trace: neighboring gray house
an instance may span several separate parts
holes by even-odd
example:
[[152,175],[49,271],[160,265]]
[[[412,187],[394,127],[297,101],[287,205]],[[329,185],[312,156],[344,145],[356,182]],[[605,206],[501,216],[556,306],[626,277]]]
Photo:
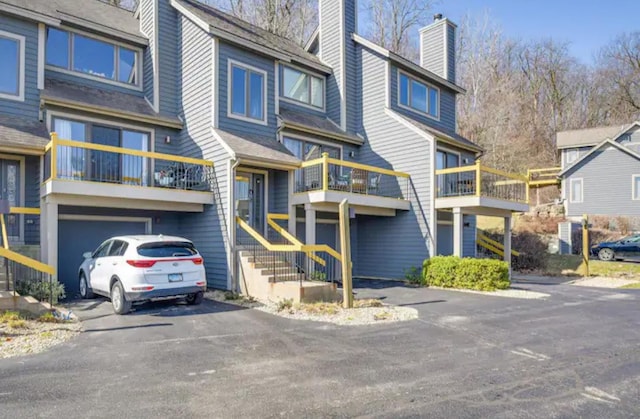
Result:
[[[456,133],[456,95],[465,93],[456,83],[455,64],[456,25],[440,16],[420,31],[421,63],[414,63],[357,35],[356,1],[320,0],[320,26],[305,48],[193,0],[142,0],[135,14],[94,0],[32,0],[27,8],[21,0],[0,0],[0,178],[3,198],[11,201],[10,243],[39,249],[42,261],[55,267],[70,296],[77,291],[77,270],[83,252],[96,248],[104,239],[117,234],[158,233],[182,235],[192,239],[204,256],[209,286],[236,290],[249,274],[240,251],[259,246],[261,235],[276,244],[286,237],[272,223],[277,219],[291,235],[288,243],[323,244],[338,250],[337,206],[346,197],[352,206],[351,241],[354,276],[400,278],[405,270],[436,254],[476,255],[476,214],[504,217],[507,230],[505,245],[509,248],[511,212],[528,210],[527,179],[481,166],[477,160],[482,150]],[[306,278],[324,265],[308,252],[296,251],[318,265],[303,271]]]
[[558,174],[562,183],[561,187],[567,218],[578,220],[583,214],[594,215],[640,217],[640,121],[631,124],[558,132],[557,137],[557,146],[560,151],[562,171]]

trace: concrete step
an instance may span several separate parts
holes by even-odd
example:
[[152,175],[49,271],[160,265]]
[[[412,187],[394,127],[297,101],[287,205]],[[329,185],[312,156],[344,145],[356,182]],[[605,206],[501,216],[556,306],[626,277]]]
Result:
[[267,276],[268,282],[272,283],[281,282],[296,281],[305,280],[305,274],[301,273],[287,273],[283,274],[274,276],[272,275]]

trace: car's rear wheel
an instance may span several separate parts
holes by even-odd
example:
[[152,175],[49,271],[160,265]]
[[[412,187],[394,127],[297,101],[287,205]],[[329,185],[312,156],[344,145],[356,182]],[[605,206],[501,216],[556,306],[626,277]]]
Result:
[[187,304],[192,305],[197,305],[201,304],[203,300],[204,294],[202,291],[196,293],[187,295],[186,300]]
[[115,313],[120,315],[128,313],[131,309],[132,303],[126,299],[123,287],[119,281],[116,281],[113,285],[111,291],[111,299],[113,307]]
[[84,272],[82,272],[79,277],[79,289],[81,298],[86,299],[90,299],[94,298],[94,294],[90,288]]
[[615,259],[615,253],[612,249],[606,248],[604,248],[599,250],[598,254],[598,258],[603,261],[611,261]]

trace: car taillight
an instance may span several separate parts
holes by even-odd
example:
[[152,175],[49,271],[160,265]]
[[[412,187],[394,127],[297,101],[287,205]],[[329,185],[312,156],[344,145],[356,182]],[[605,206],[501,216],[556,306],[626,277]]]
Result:
[[192,259],[192,260],[194,264],[199,265],[203,264],[203,258],[196,258]]
[[149,268],[154,266],[156,262],[155,260],[127,260],[128,264],[134,267],[141,268]]

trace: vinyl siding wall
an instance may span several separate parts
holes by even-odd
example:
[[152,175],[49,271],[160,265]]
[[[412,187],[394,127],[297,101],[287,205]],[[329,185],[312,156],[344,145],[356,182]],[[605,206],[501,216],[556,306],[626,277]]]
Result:
[[[579,216],[583,214],[620,216],[640,216],[640,201],[632,201],[632,175],[640,173],[640,160],[633,157],[613,147],[608,147],[597,151],[585,160],[579,163],[567,173],[563,181],[563,197],[567,203],[568,216]],[[583,203],[570,203],[570,180],[582,178],[583,186]]]
[[[40,156],[25,156],[25,207],[32,208],[40,208]],[[25,225],[24,232],[25,230],[24,238],[25,244],[32,245],[36,245],[40,244],[40,215],[22,215]]]
[[[219,81],[218,94],[219,127],[223,130],[235,133],[239,135],[261,135],[275,140],[277,125],[275,113],[275,60],[257,55],[231,45],[222,41],[219,42],[218,63],[218,67],[220,75],[217,79]],[[266,77],[267,89],[267,125],[262,125],[259,120],[255,123],[233,118],[227,116],[228,109],[228,86],[231,81],[228,71],[228,64],[230,59],[241,65],[245,65],[259,69],[267,73]]]
[[174,116],[178,114],[178,88],[180,82],[179,75],[178,44],[180,39],[176,35],[178,23],[178,13],[170,4],[169,0],[158,0],[158,37],[159,59],[158,67],[159,69],[159,97],[160,113],[170,116]]
[[38,118],[39,102],[40,96],[37,84],[38,38],[38,26],[36,23],[15,19],[6,15],[0,14],[0,30],[25,37],[25,69],[22,70],[25,72],[24,97],[24,101],[4,99],[0,99],[0,113],[18,116],[33,119]]
[[428,140],[387,115],[385,111],[385,89],[381,88],[381,81],[385,79],[386,59],[365,48],[359,48],[362,65],[363,125],[366,131],[366,143],[358,152],[358,162],[399,171],[411,173],[411,197],[412,205],[410,211],[397,211],[396,217],[357,216],[357,258],[354,262],[355,274],[361,276],[397,278],[403,277],[403,270],[412,266],[421,266],[423,260],[429,256],[428,245],[432,235],[430,218],[431,196],[431,146]]
[[212,136],[211,106],[213,102],[211,82],[213,42],[209,35],[185,17],[181,17],[178,28],[178,35],[181,39],[180,52],[179,72],[182,82],[179,92],[183,115],[186,124],[181,134],[182,155],[213,160],[216,180],[214,187],[214,205],[206,205],[203,213],[184,214],[181,225],[182,234],[193,240],[205,259],[208,285],[215,288],[226,289],[229,269],[227,260],[228,252],[228,234],[226,224],[228,173],[227,163],[229,156],[220,144]]
[[421,64],[423,67],[440,76],[446,78],[446,74],[444,74],[444,57],[443,52],[445,39],[444,34],[443,23],[426,29],[420,33],[421,39],[420,47],[421,47],[422,60]]
[[[390,106],[394,111],[404,115],[409,118],[416,120],[428,126],[430,126],[447,134],[452,135],[456,135],[456,100],[454,92],[446,88],[424,80],[423,81],[432,85],[440,89],[440,116],[439,120],[431,118],[417,111],[413,111],[399,105],[399,68],[392,65],[390,73]],[[375,88],[382,90],[381,84],[384,77],[379,82],[380,84]],[[414,76],[408,72],[414,79],[421,80],[420,77]]]
[[447,53],[448,65],[446,79],[454,83],[455,83],[456,79],[456,29],[448,23],[447,26],[447,35],[448,39],[447,48],[448,48]]
[[319,5],[319,13],[321,17],[320,24],[320,57],[324,63],[332,67],[333,71],[332,75],[327,78],[326,95],[327,104],[332,104],[327,107],[327,116],[339,125],[341,121],[341,80],[343,69],[341,57],[341,36],[342,18],[340,15],[340,8],[339,4],[344,0],[337,0],[331,1],[323,0]]
[[154,32],[154,20],[155,18],[153,0],[144,0],[140,2],[140,26],[142,33],[148,37],[149,41],[149,46],[144,50],[143,57],[143,81],[144,95],[150,103],[153,103],[154,92],[153,63],[153,49],[155,45]]

